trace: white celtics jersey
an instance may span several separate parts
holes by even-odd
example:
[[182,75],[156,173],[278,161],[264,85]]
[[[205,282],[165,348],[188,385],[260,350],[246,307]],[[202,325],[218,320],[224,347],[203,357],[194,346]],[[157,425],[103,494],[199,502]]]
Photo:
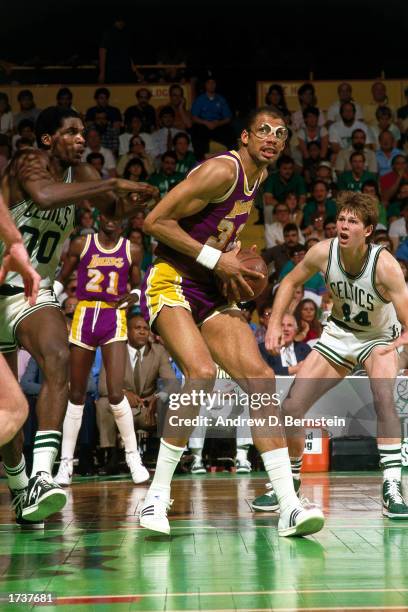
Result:
[[380,245],[369,244],[366,260],[360,272],[354,276],[346,272],[342,265],[340,257],[340,249],[338,238],[334,238],[331,243],[325,280],[333,298],[333,307],[331,315],[331,319],[341,327],[355,331],[374,333],[377,329],[379,333],[389,332],[392,337],[398,337],[400,327],[393,304],[382,297],[375,285],[376,266],[381,250],[384,248]]
[[[30,198],[19,202],[10,207],[10,213],[14,220],[16,226],[22,235],[25,246],[29,254],[32,265],[41,277],[40,287],[47,288],[53,284],[55,273],[60,260],[63,244],[74,228],[75,205],[69,203],[66,207],[50,210],[40,210]],[[15,287],[23,287],[24,284],[20,275],[11,271],[6,277],[5,284]],[[65,183],[72,183],[72,168],[70,167],[64,180]],[[4,253],[4,244],[0,242],[0,262]]]

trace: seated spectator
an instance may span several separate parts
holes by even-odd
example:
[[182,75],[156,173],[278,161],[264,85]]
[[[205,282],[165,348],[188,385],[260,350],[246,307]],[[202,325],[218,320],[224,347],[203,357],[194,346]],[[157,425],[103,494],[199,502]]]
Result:
[[36,107],[33,94],[30,90],[26,89],[20,91],[17,97],[17,99],[20,105],[20,112],[14,115],[13,121],[14,129],[18,129],[19,124],[23,119],[28,119],[35,123],[39,114],[40,114],[41,110]]
[[271,223],[265,222],[265,241],[267,249],[275,247],[276,245],[283,244],[283,229],[290,221],[290,215],[289,208],[284,202],[276,204],[273,210],[273,218],[277,219]]
[[179,131],[183,131],[190,130],[192,126],[192,119],[191,112],[187,110],[186,105],[183,88],[178,84],[175,83],[169,86],[169,105],[173,110],[175,115],[174,118],[174,126]]
[[70,296],[72,297],[67,297],[64,301],[61,306],[63,314],[66,316],[67,315],[73,315],[79,300],[74,296]]
[[[144,247],[144,234],[142,230],[138,228],[133,228],[135,229],[130,229],[127,233],[127,237],[130,242],[137,247],[139,254],[139,266],[142,272],[146,270],[148,266],[143,267],[143,262],[145,254]],[[143,278],[143,273],[142,276]]]
[[[126,109],[124,114],[125,124],[130,125],[133,117],[135,116],[139,117],[141,124],[140,132],[144,133],[145,132],[149,134],[156,129],[156,110],[149,102],[151,98],[152,94],[150,90],[144,87],[137,89],[135,95],[137,100],[137,104],[131,106]],[[146,145],[148,147],[147,142]]]
[[327,239],[335,238],[337,235],[337,231],[336,218],[334,217],[327,217],[324,222],[323,226],[324,232],[324,238]]
[[359,152],[355,152],[351,154],[350,159],[351,170],[343,172],[339,176],[337,184],[339,191],[346,190],[356,192],[361,192],[362,190],[363,183],[368,180],[376,180],[376,176],[365,170],[365,166],[366,162],[364,154]]
[[265,337],[269,322],[270,317],[272,313],[272,300],[269,300],[261,305],[258,309],[259,321],[259,325],[255,333],[255,338],[258,344],[265,342]]
[[300,286],[295,287],[293,296],[288,308],[288,313],[293,314],[297,306],[304,297],[304,292],[305,294],[304,288],[302,285],[298,285]]
[[[282,267],[279,277],[279,282],[299,263],[303,260],[307,249],[305,245],[300,244],[289,247],[289,261]],[[313,292],[314,294],[321,295],[326,291],[325,281],[323,276],[319,271],[308,280],[304,285],[304,289]]]
[[103,147],[110,149],[115,156],[118,154],[119,146],[119,128],[114,127],[109,123],[108,118],[107,112],[104,110],[97,110],[95,113],[95,120],[91,123],[89,127],[95,129],[99,132],[101,139],[101,143]]
[[376,198],[378,203],[378,224],[384,226],[385,229],[387,226],[387,217],[386,210],[381,201],[381,196],[379,188],[378,183],[375,179],[369,179],[363,183],[362,188],[362,193],[370,195]]
[[[313,237],[318,242],[326,238],[324,228],[325,216],[317,212],[311,215],[311,224],[303,231],[304,235],[309,242]],[[307,248],[310,249],[309,243],[306,244]]]
[[145,217],[145,212],[141,209],[136,212],[132,217],[129,222],[128,236],[130,241],[139,243],[140,238],[136,236],[135,232],[142,236],[143,256],[141,266],[142,272],[145,272],[152,262],[153,258],[152,247],[152,241],[151,237],[143,232],[143,228]]
[[264,249],[261,254],[268,267],[268,275],[276,280],[277,279],[282,268],[287,261],[289,261],[289,248],[298,244],[301,238],[299,228],[296,224],[289,222],[283,227],[283,242],[274,246],[274,247]]
[[[299,87],[298,92],[297,92],[300,109],[292,114],[292,126],[295,132],[305,127],[303,111],[310,106],[314,107],[317,106],[317,100],[314,86],[310,83],[305,83]],[[318,126],[323,127],[325,123],[324,113],[319,110]]]
[[319,145],[320,151],[320,156],[322,159],[326,158],[328,149],[328,133],[326,127],[318,125],[319,113],[319,109],[315,107],[308,107],[303,111],[303,115],[305,127],[300,128],[297,133],[299,144],[299,148],[302,154],[304,160],[308,158],[309,153],[306,145],[311,142],[315,142]]
[[[117,164],[116,169],[118,176],[123,176],[124,170],[129,160],[135,157],[139,158],[143,163],[147,175],[151,175],[155,170],[154,161],[150,154],[147,154],[144,139],[140,136],[133,136],[129,141],[129,148],[127,153],[121,156]],[[141,121],[138,118],[137,121]]]
[[394,244],[392,240],[388,234],[384,233],[376,236],[373,241],[375,245],[381,245],[393,255],[394,253]]
[[334,198],[337,192],[337,186],[333,179],[333,171],[330,162],[326,161],[322,161],[318,166],[316,173],[316,180],[313,182],[320,181],[325,183],[327,187],[328,191],[328,198]]
[[377,124],[371,127],[371,132],[374,138],[375,149],[379,150],[380,146],[379,138],[381,133],[387,131],[391,133],[394,139],[394,142],[398,142],[401,138],[401,134],[399,129],[396,124],[392,123],[392,114],[390,108],[386,106],[379,106],[376,111]]
[[274,111],[280,114],[286,119],[290,122],[291,115],[289,110],[285,99],[284,90],[282,86],[278,84],[272,84],[269,88],[267,93],[265,97],[265,105],[270,107]]
[[147,174],[142,160],[136,157],[129,159],[124,170],[123,177],[124,178],[135,182],[144,181],[147,179]]
[[90,129],[87,133],[86,140],[86,146],[84,152],[82,156],[82,160],[85,161],[90,153],[99,153],[104,157],[104,162],[103,171],[106,170],[110,177],[116,177],[116,166],[115,159],[111,150],[102,146],[101,137],[98,130],[94,129]]
[[169,191],[185,177],[176,171],[177,157],[174,151],[168,151],[161,156],[161,170],[155,173],[149,177],[148,182],[159,189],[160,197],[163,198],[165,194]]
[[287,205],[289,209],[289,217],[290,221],[300,227],[302,223],[303,217],[303,212],[299,205],[299,200],[297,194],[294,192],[288,192],[285,197],[283,203]]
[[86,157],[86,162],[94,167],[98,172],[101,178],[109,178],[109,174],[107,170],[104,169],[105,159],[101,153],[91,153]]
[[232,114],[227,102],[224,97],[216,93],[217,84],[214,78],[208,78],[204,83],[205,92],[197,97],[194,101],[192,107],[192,116],[193,126],[191,131],[194,150],[198,159],[202,160],[209,151],[209,144],[211,140],[218,142],[223,145],[228,149],[232,148],[234,144],[234,134],[231,124]]
[[389,233],[393,246],[393,251],[396,251],[401,243],[405,240],[408,234],[408,199],[404,199],[406,200],[401,201],[400,207],[400,211],[401,217],[397,219],[390,224]]
[[403,154],[402,150],[398,149],[395,145],[395,140],[393,135],[390,131],[386,130],[379,135],[379,147],[376,152],[376,156],[380,178],[392,170],[392,161],[395,156]]
[[376,123],[376,112],[379,106],[385,106],[389,107],[392,113],[393,117],[395,116],[395,109],[390,106],[387,95],[386,88],[385,84],[379,81],[373,83],[371,88],[372,98],[372,102],[371,102],[363,107],[363,111],[364,119],[365,123],[373,127]]
[[336,217],[336,205],[335,201],[329,198],[327,183],[321,180],[316,180],[312,187],[311,193],[312,199],[307,202],[303,210],[303,227],[306,228],[312,224],[312,215],[317,214],[324,217]]
[[266,350],[264,342],[259,345],[261,354],[266,363],[272,368],[276,375],[295,375],[298,371],[300,365],[311,351],[310,346],[304,342],[295,341],[295,337],[298,332],[298,325],[294,315],[287,313],[282,318],[282,345],[279,355],[272,355]]
[[110,92],[106,87],[101,87],[96,89],[94,96],[95,103],[97,104],[86,111],[85,120],[87,126],[95,122],[97,112],[106,112],[107,116],[108,122],[113,128],[120,129],[122,125],[122,116],[120,110],[116,107],[109,105]]
[[336,157],[335,168],[337,175],[347,171],[351,170],[350,159],[351,154],[355,152],[364,153],[365,159],[365,169],[373,174],[377,174],[378,170],[378,165],[376,155],[373,150],[366,146],[366,132],[358,128],[351,133],[351,145],[345,149],[341,149]]
[[190,149],[190,139],[188,135],[184,132],[178,132],[173,139],[173,145],[177,158],[176,171],[186,176],[191,169],[195,166],[197,162],[196,158],[194,154]]
[[329,131],[329,140],[330,146],[334,154],[338,154],[341,149],[345,149],[351,146],[352,134],[356,129],[361,129],[366,135],[366,144],[372,144],[372,138],[366,125],[360,121],[356,119],[356,109],[354,103],[350,102],[345,102],[340,107],[340,120],[331,125]]
[[332,295],[328,292],[323,294],[320,308],[321,312],[319,320],[323,327],[328,323],[331,313],[333,306],[333,300]]
[[80,209],[78,212],[78,224],[76,230],[76,234],[81,236],[96,233],[92,211],[84,209]]
[[302,167],[304,179],[308,188],[317,178],[317,170],[321,162],[322,162],[320,145],[316,142],[312,141],[308,143],[307,142],[306,146],[308,154],[307,158],[303,160],[303,165]]
[[23,139],[29,141],[31,147],[37,148],[37,145],[35,131],[35,125],[33,121],[28,119],[20,121],[17,129],[17,133],[12,138],[12,146],[13,154],[17,149],[17,144],[18,140]]
[[383,200],[386,204],[393,201],[402,183],[408,180],[408,165],[407,158],[401,154],[397,154],[392,159],[391,163],[392,171],[383,175],[380,179],[380,187]]
[[63,87],[58,90],[56,97],[56,105],[63,109],[71,109],[76,110],[72,108],[73,99],[73,94],[71,90],[67,87]]
[[126,125],[126,130],[119,138],[119,155],[124,155],[128,153],[131,139],[136,136],[140,137],[144,142],[146,154],[152,157],[154,156],[154,148],[152,136],[145,132],[141,132],[142,122],[140,116],[134,115]]
[[294,340],[298,341],[307,342],[318,339],[321,335],[322,331],[322,326],[318,318],[318,309],[316,303],[310,299],[303,299],[298,305],[294,313],[298,326],[298,330]]
[[9,102],[7,94],[3,92],[0,92],[0,134],[4,134],[8,136],[11,136],[13,129],[13,116]]
[[9,162],[11,156],[10,143],[8,136],[4,134],[0,134],[0,177],[2,176],[5,169]]
[[354,104],[356,111],[356,119],[359,121],[363,121],[363,113],[360,105],[353,100],[352,95],[352,87],[348,82],[344,82],[339,84],[337,89],[338,95],[338,100],[331,105],[328,110],[327,117],[327,124],[328,128],[331,124],[341,120],[340,108],[343,103],[350,102]]
[[277,167],[278,171],[269,175],[264,184],[264,192],[263,199],[265,224],[272,224],[273,220],[273,209],[279,202],[283,202],[287,193],[294,192],[299,199],[299,206],[302,208],[306,199],[306,186],[304,180],[300,175],[295,173],[295,165],[293,159],[283,154],[277,161]]
[[386,212],[388,223],[390,223],[399,217],[400,217],[401,203],[404,199],[408,198],[408,181],[403,181],[399,183],[399,187],[394,200],[388,204]]
[[397,122],[398,126],[401,131],[401,132],[405,132],[408,128],[408,87],[405,87],[404,91],[405,101],[406,99],[406,104],[397,109]]
[[406,238],[399,246],[396,251],[395,256],[397,260],[405,262],[406,265],[408,265],[408,241]]
[[174,137],[179,133],[178,127],[177,129],[174,124],[175,120],[175,112],[171,106],[164,106],[159,113],[159,123],[161,127],[157,130],[153,132],[152,137],[155,154],[154,152],[155,158],[159,158],[167,151],[173,150],[174,146],[173,141]]

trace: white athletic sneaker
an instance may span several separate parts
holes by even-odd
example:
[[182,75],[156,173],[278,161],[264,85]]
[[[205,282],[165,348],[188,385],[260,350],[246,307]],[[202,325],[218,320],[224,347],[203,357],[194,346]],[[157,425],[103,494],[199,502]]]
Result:
[[323,528],[324,522],[324,517],[322,511],[317,507],[309,507],[305,508],[302,504],[288,509],[283,513],[281,513],[278,525],[278,532],[279,536],[303,536],[318,532]]
[[236,473],[249,473],[252,471],[252,467],[250,461],[246,459],[239,459],[235,458]]
[[204,474],[206,473],[206,469],[201,458],[197,456],[195,456],[192,463],[190,468],[191,474]]
[[130,470],[131,475],[132,479],[135,484],[139,484],[148,481],[150,477],[150,475],[148,471],[142,463],[140,455],[138,451],[133,451],[131,452],[126,452],[126,462]]
[[54,482],[55,482],[61,486],[69,486],[72,484],[73,470],[73,459],[61,458],[59,469],[57,474],[54,478]]
[[170,532],[170,525],[167,516],[167,511],[173,503],[173,500],[162,500],[157,496],[154,496],[146,498],[140,511],[140,525],[147,529],[168,535]]

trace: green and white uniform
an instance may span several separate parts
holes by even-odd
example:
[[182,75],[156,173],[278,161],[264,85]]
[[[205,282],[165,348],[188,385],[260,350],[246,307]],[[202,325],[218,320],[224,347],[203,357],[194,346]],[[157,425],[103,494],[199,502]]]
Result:
[[[73,230],[75,214],[75,204],[69,204],[65,207],[51,210],[40,210],[30,198],[19,202],[10,207],[10,212],[16,226],[22,235],[24,244],[29,254],[32,265],[41,277],[40,289],[36,304],[30,308],[24,294],[24,283],[20,275],[14,272],[9,272],[4,283],[0,288],[0,353],[6,353],[17,349],[16,330],[20,321],[39,309],[47,306],[60,307],[52,289],[56,269],[59,264],[63,245]],[[64,183],[72,183],[72,168],[68,168]],[[0,263],[4,257],[5,245],[0,242]]]
[[344,270],[340,257],[340,246],[337,237],[331,241],[328,264],[325,279],[333,299],[333,307],[329,321],[322,335],[313,348],[331,361],[351,369],[358,363],[364,363],[375,347],[381,345],[387,345],[400,335],[401,329],[393,304],[382,297],[375,285],[376,267],[380,253],[384,246],[371,244],[368,247],[367,258],[360,272],[356,275],[351,275]]

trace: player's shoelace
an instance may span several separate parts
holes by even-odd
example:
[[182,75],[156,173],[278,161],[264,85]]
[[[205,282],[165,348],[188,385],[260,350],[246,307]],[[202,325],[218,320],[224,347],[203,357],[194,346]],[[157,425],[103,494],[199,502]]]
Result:
[[11,503],[12,510],[13,509],[14,510],[16,514],[21,514],[24,503],[26,499],[27,494],[27,490],[25,489],[24,489],[17,493],[16,494],[13,490],[14,496]]
[[36,482],[39,484],[47,491],[54,488],[60,488],[58,487],[60,486],[53,482],[53,481],[49,475],[44,474],[39,476]]
[[406,505],[402,495],[401,486],[401,482],[397,480],[392,480],[387,482],[388,486],[387,485],[386,492],[393,501],[394,503]]

